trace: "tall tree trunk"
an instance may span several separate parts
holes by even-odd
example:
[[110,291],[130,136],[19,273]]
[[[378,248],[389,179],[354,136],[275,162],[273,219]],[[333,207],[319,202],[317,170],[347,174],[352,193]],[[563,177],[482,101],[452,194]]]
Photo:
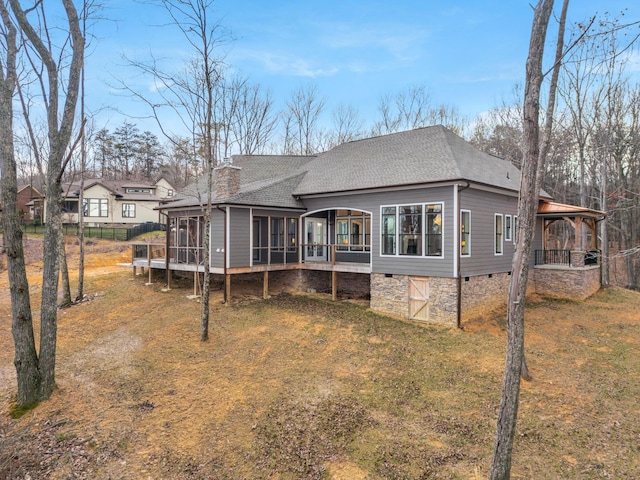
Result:
[[0,1],[0,16],[4,25],[6,55],[4,69],[0,67],[0,165],[2,169],[3,247],[6,254],[12,313],[12,332],[15,349],[14,364],[16,369],[18,390],[17,395],[17,406],[22,407],[37,403],[41,379],[36,351],[29,292],[17,202],[17,168],[15,159],[13,123],[13,96],[16,88],[17,72],[16,66],[17,46],[17,32],[10,18],[9,12],[5,3]]
[[60,274],[62,286],[61,285],[62,293],[59,305],[61,307],[68,307],[74,302],[72,301],[68,267],[64,235],[61,227],[59,238],[59,252]]
[[62,194],[60,186],[63,168],[66,151],[70,144],[79,91],[80,73],[84,60],[84,38],[81,31],[78,15],[72,0],[62,0],[69,27],[71,56],[67,64],[67,81],[66,88],[60,84],[60,76],[63,68],[58,64],[48,39],[48,31],[34,28],[18,0],[8,0],[18,27],[42,63],[43,69],[34,72],[41,84],[48,87],[48,101],[46,105],[47,128],[49,152],[46,185],[47,217],[43,247],[44,251],[40,331],[39,369],[41,376],[39,391],[40,399],[48,398],[55,387],[55,369],[57,330],[57,297],[59,270],[59,259],[58,250],[61,227],[61,208]]
[[524,354],[524,312],[528,273],[539,194],[538,185],[538,165],[540,153],[540,137],[539,114],[540,91],[543,78],[542,65],[547,28],[553,7],[553,0],[541,0],[535,8],[526,71],[526,80],[524,102],[524,157],[518,209],[519,228],[508,297],[507,330],[508,341],[503,382],[503,388],[497,424],[494,452],[490,473],[491,480],[508,479],[510,475],[512,454],[519,400],[520,378]]

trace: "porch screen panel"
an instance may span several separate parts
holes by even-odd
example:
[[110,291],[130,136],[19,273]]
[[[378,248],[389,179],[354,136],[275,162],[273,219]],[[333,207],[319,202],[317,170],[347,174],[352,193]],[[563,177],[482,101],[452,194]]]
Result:
[[287,218],[287,251],[291,253],[297,252],[297,246],[298,224],[298,218]]
[[271,249],[274,251],[282,251],[284,248],[284,218],[271,218]]

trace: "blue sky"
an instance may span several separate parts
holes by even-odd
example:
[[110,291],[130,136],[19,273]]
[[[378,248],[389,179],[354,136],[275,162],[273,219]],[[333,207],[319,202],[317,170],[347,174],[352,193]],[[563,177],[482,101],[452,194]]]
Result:
[[[216,0],[214,14],[235,38],[228,47],[227,61],[233,68],[271,91],[277,104],[282,107],[293,89],[307,85],[316,85],[320,96],[325,97],[327,113],[341,103],[354,105],[367,124],[374,123],[380,96],[398,92],[410,86],[426,85],[434,103],[452,105],[471,118],[497,105],[504,98],[511,100],[513,85],[523,81],[532,15],[529,1],[514,0],[492,1],[455,0],[446,2],[402,0],[370,1]],[[142,91],[150,91],[152,85],[141,82],[135,71],[124,67],[123,55],[140,59],[148,57],[149,52],[179,66],[188,52],[183,40],[166,22],[162,9],[123,0],[111,0],[101,15],[105,18],[97,24],[90,57],[87,62],[88,104],[91,109],[101,109],[97,127],[115,128],[130,115],[145,115],[142,107],[123,97],[112,88],[120,79]],[[597,12],[609,11],[614,15],[628,7],[626,19],[640,19],[640,7],[635,2],[612,0],[574,0],[570,6],[571,20],[581,20]],[[128,119],[142,128],[155,130],[152,123],[137,119]]]

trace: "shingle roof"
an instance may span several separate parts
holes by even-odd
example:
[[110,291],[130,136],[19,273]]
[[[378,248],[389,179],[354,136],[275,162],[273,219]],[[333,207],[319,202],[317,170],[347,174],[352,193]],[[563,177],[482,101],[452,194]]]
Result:
[[509,162],[482,152],[443,126],[433,126],[346,143],[319,155],[305,166],[309,171],[294,193],[300,195],[419,184],[463,179],[517,191],[520,183],[520,171]]
[[[215,203],[230,203],[252,205],[304,208],[298,197],[307,195],[381,188],[464,180],[514,191],[518,191],[520,184],[520,171],[508,161],[482,152],[443,126],[433,126],[345,143],[316,156],[286,156],[274,155],[254,156],[238,155],[233,157],[233,165],[241,167],[240,176],[241,191],[232,197]],[[162,207],[169,208],[199,205],[197,193],[206,191],[206,178],[202,178],[198,183]]]

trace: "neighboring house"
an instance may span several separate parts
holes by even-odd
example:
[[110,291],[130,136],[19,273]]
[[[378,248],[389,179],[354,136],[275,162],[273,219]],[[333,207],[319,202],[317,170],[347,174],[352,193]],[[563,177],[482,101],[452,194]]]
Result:
[[[483,153],[441,125],[345,143],[315,156],[233,156],[232,161],[215,169],[215,187],[212,193],[211,273],[223,275],[229,293],[232,275],[262,272],[266,296],[269,281],[275,277],[301,290],[358,292],[370,296],[370,307],[375,310],[417,320],[455,325],[483,310],[505,303],[517,230],[517,206],[521,172],[508,161]],[[167,241],[169,252],[165,259],[154,260],[151,267],[187,271],[202,271],[203,212],[202,203],[207,198],[194,187],[193,193],[181,195],[159,207],[168,216]],[[597,219],[603,218],[601,212],[556,204],[542,191],[534,250],[544,251],[550,226],[560,219],[570,220],[577,230],[575,237],[579,243],[585,236],[596,242],[596,235],[581,235],[583,224],[594,231]],[[541,281],[559,284],[554,293],[562,295],[565,276],[577,274],[578,291],[567,295],[582,298],[599,288],[599,264],[584,266],[584,250],[579,246],[568,256],[553,257],[556,265],[544,269]],[[139,258],[133,265],[148,266],[151,262]],[[589,249],[597,250],[594,242]]]
[[[147,222],[165,222],[164,216],[156,209],[162,201],[173,197],[175,189],[162,177],[156,183],[149,183],[126,180],[118,180],[88,179],[84,181],[84,187],[82,197],[84,221],[87,226],[108,226],[127,224],[139,224]],[[80,181],[70,184],[63,184],[63,223],[68,224],[78,223],[80,192]]]
[[23,222],[28,224],[35,223],[42,223],[44,210],[44,194],[30,184],[27,184],[18,189],[17,195],[18,211],[22,218]]

